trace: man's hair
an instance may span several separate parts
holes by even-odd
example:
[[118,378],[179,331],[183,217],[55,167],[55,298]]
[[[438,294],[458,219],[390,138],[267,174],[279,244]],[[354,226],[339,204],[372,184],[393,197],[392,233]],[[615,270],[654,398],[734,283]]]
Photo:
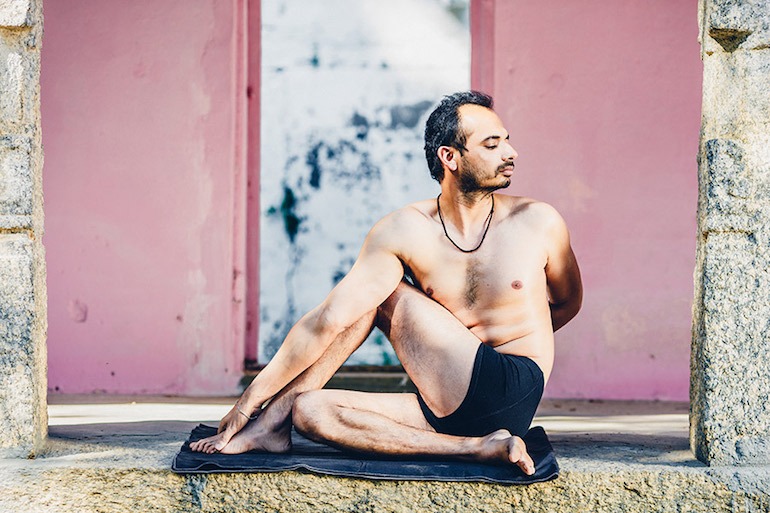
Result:
[[425,144],[424,148],[428,166],[432,177],[439,182],[444,178],[444,171],[437,153],[440,146],[449,146],[458,149],[461,154],[465,150],[466,134],[461,125],[458,109],[463,105],[471,104],[493,109],[493,100],[491,96],[477,91],[467,91],[445,96],[430,115],[426,123],[425,132]]

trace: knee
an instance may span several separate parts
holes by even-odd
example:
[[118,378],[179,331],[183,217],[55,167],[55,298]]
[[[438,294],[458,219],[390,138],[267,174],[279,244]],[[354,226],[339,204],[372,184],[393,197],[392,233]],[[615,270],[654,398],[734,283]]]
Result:
[[406,282],[402,281],[386,300],[378,306],[376,313],[376,323],[378,327],[385,328],[389,327],[390,321],[397,306],[403,305],[422,294],[419,290]]
[[323,423],[319,421],[327,407],[323,392],[319,390],[305,392],[296,397],[292,407],[292,422],[296,430],[301,434],[310,438],[314,438],[318,434]]
[[418,289],[404,281],[402,281],[385,301],[379,305],[377,312],[378,316],[385,315],[390,316],[398,304],[411,299],[422,294]]

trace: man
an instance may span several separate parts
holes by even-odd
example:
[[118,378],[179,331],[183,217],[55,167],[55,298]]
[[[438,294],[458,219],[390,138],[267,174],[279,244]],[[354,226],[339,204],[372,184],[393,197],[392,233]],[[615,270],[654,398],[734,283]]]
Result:
[[[521,437],[527,431],[552,369],[554,350],[553,333],[577,314],[582,300],[581,279],[564,221],[550,205],[525,198],[493,194],[510,184],[517,155],[489,97],[476,91],[446,96],[426,121],[425,149],[430,171],[442,188],[438,197],[409,205],[382,218],[369,232],[355,265],[320,305],[301,318],[288,334],[280,349],[221,421],[217,435],[192,444],[193,451],[232,453],[259,450],[279,452],[289,450],[291,425],[309,438],[349,450],[397,455],[438,455],[478,461],[494,461],[517,465],[528,475],[535,470]],[[377,394],[321,388],[376,325],[385,333],[420,394]]]

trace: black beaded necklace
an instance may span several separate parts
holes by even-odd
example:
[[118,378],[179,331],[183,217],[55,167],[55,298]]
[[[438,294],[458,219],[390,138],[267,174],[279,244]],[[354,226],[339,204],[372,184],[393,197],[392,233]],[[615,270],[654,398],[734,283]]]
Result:
[[439,194],[436,199],[437,203],[438,214],[446,237],[457,249],[464,253],[471,253],[476,251],[480,248],[484,241],[490,226],[494,210],[494,195],[492,195],[492,203],[490,211],[485,222],[485,227],[480,241],[477,246],[472,249],[467,250],[462,248],[452,240],[447,231],[447,229],[443,218],[439,200],[442,194]]

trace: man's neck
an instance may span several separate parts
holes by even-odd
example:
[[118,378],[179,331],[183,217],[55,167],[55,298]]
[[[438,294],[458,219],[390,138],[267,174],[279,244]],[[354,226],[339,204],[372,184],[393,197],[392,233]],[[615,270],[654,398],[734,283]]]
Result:
[[445,224],[450,222],[454,228],[464,236],[468,235],[473,236],[486,221],[492,207],[492,191],[475,191],[471,193],[464,193],[452,188],[442,187],[442,192],[439,199],[439,203]]

